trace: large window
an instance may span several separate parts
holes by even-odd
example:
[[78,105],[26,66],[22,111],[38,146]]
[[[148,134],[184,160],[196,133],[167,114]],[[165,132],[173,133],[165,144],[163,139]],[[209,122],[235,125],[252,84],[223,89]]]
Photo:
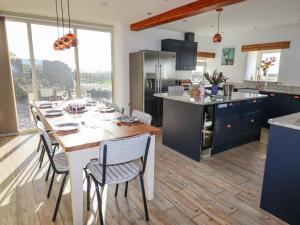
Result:
[[[53,48],[53,42],[57,38],[58,32],[56,26],[26,22],[7,21],[6,25],[12,69],[17,107],[18,121],[20,130],[33,128],[34,124],[30,114],[29,102],[33,100],[45,100],[59,98],[66,90],[70,93],[77,93],[83,97],[87,93],[91,93],[92,98],[109,102],[112,102],[112,49],[111,44],[112,36],[110,31],[105,31],[94,29],[84,29],[73,27],[72,31],[77,34],[79,42],[77,51],[73,48],[62,51],[55,51]],[[60,28],[60,36],[64,32]]]
[[[75,67],[74,48],[63,51],[54,51],[52,47],[55,39],[57,39],[57,27],[33,24],[31,27],[32,31],[33,49],[35,61],[36,72],[37,76],[38,98],[41,100],[46,100],[50,97],[61,96],[65,90],[70,90],[75,89],[76,85]],[[62,28],[59,33],[62,34]]]
[[18,22],[12,22],[8,21],[6,24],[7,28],[7,33],[9,49],[11,65],[12,73],[13,77],[16,102],[18,119],[19,129],[25,129],[32,128],[34,125],[33,119],[30,113],[29,102],[34,99],[34,95],[32,85],[32,74],[30,61],[28,41],[27,24]]
[[80,39],[80,44],[78,47],[79,56],[80,78],[80,83],[81,95],[85,95],[86,93],[90,93],[93,99],[107,101],[111,102],[112,96],[112,79],[111,44],[111,33],[95,31],[78,29],[77,32]]

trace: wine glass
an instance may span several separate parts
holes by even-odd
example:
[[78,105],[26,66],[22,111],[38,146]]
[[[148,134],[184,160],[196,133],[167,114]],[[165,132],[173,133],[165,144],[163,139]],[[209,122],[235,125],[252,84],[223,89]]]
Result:
[[72,90],[71,93],[72,99],[76,99],[77,97],[77,95],[76,90]]
[[65,90],[63,93],[62,98],[66,103],[67,98],[68,100],[69,95],[68,91]]

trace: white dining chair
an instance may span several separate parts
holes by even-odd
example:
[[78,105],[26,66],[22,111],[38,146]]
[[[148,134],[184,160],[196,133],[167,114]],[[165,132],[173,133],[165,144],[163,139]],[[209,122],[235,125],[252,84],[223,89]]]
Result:
[[149,125],[151,125],[152,120],[152,116],[151,115],[144,112],[139,111],[137,110],[133,110],[131,115],[132,117],[136,117],[139,121]]
[[[145,134],[128,138],[104,141],[100,146],[99,156],[99,160],[94,160],[87,164],[85,171],[87,178],[87,209],[90,210],[90,178],[92,178],[96,188],[96,192],[100,221],[100,225],[104,224],[102,212],[102,200],[99,185],[101,189],[108,184],[113,184],[117,185],[115,195],[117,197],[118,185],[124,183],[125,183],[128,188],[128,183],[138,177],[140,178],[141,190],[143,199],[145,216],[147,221],[149,220],[143,177],[145,171],[150,142],[150,134]],[[138,166],[134,161],[141,158],[144,158]],[[125,198],[127,195],[127,187],[125,190]]]
[[168,89],[168,95],[171,96],[182,96],[184,93],[184,87],[182,86],[169,86]]
[[115,109],[115,111],[120,112],[118,113],[124,114],[124,107],[121,106],[114,103],[110,103],[109,107],[110,105],[110,107]]

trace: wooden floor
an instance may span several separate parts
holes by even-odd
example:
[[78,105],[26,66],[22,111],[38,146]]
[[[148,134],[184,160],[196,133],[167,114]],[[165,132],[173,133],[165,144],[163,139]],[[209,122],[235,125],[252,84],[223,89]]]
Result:
[[[145,222],[139,182],[135,181],[129,184],[129,191],[127,200],[123,195],[124,186],[120,188],[118,198],[113,197],[114,187],[109,187],[110,193],[108,201],[106,223],[111,225],[120,224],[150,224],[154,225],[165,224],[187,225],[202,224],[244,224],[251,225],[284,224],[283,222],[259,208],[262,180],[266,153],[267,131],[263,129],[262,142],[254,142],[225,152],[214,156],[199,163],[191,160],[162,145],[160,137],[157,140],[155,178],[155,199],[148,202],[150,217],[150,222]],[[52,195],[48,200],[46,196],[48,185],[44,180],[45,174],[48,164],[44,164],[43,169],[38,170],[38,154],[35,152],[38,140],[38,135],[26,135],[13,138],[0,138],[0,225],[25,225],[53,224],[51,219],[61,180],[60,176],[56,181]],[[60,225],[68,225],[72,224],[70,196],[70,188],[68,183],[65,190],[56,223]],[[90,213],[84,212],[85,224],[99,224],[95,194],[93,196],[93,208]]]

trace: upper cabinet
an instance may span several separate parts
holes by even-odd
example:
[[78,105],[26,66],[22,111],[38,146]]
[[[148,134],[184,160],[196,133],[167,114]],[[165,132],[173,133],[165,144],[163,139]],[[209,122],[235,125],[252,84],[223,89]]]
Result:
[[194,70],[196,69],[197,55],[197,42],[187,41],[178,40],[172,39],[163,39],[161,47],[162,51],[176,52],[176,70]]

